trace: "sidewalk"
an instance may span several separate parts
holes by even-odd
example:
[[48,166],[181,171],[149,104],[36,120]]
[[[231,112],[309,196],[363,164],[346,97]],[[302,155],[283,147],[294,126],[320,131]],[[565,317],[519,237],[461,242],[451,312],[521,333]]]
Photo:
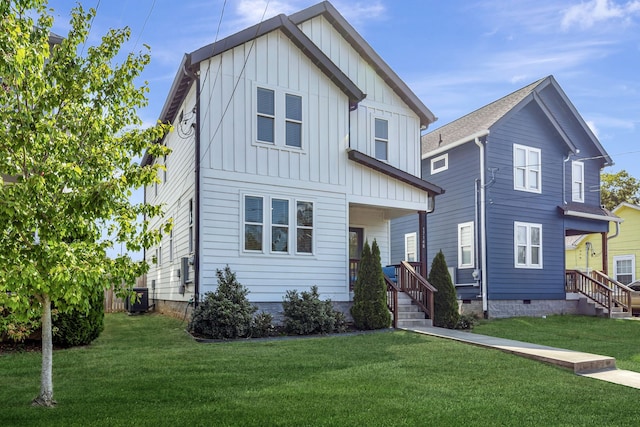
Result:
[[578,375],[592,378],[640,389],[640,373],[636,372],[616,369],[615,361],[612,357],[580,352],[505,339],[476,334],[470,332],[434,327],[421,327],[417,328],[403,328],[406,330],[418,333],[457,341],[488,348],[492,348],[524,357],[571,369]]

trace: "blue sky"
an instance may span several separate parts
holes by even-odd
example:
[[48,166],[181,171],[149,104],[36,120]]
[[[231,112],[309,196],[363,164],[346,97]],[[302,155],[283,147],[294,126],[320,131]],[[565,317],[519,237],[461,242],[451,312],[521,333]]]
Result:
[[[553,74],[585,120],[591,127],[615,162],[606,172],[616,172],[624,168],[633,176],[640,178],[640,0],[521,0],[510,2],[499,0],[462,1],[412,0],[336,0],[332,3],[412,89],[439,119],[428,130],[434,129],[547,75]],[[82,0],[83,7],[97,7],[97,16],[92,25],[91,36],[94,42],[110,28],[130,27],[133,35],[125,47],[125,51],[139,51],[144,43],[151,47],[152,61],[143,74],[150,87],[150,105],[140,113],[144,121],[152,124],[157,119],[183,54],[247,27],[279,13],[289,14],[315,4],[316,0],[227,0],[182,0]],[[48,5],[55,10],[54,32],[66,35],[70,8],[77,2],[68,0],[51,0]]]

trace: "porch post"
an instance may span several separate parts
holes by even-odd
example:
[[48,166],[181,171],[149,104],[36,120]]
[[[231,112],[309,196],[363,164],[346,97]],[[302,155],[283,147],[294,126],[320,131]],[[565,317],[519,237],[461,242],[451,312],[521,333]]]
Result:
[[601,233],[602,241],[602,272],[607,275],[608,275],[608,245],[607,232],[603,232]]
[[419,243],[420,247],[419,254],[419,260],[421,268],[420,274],[425,278],[428,276],[427,271],[427,262],[426,225],[426,219],[427,211],[418,211],[419,219]]

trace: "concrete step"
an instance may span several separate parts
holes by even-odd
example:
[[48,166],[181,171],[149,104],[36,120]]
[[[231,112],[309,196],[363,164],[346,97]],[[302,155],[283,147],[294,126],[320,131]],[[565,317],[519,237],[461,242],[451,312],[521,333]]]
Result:
[[398,315],[398,319],[423,319],[426,317],[424,312],[420,311],[410,311],[400,312],[399,310]]
[[422,319],[408,319],[402,320],[398,319],[397,328],[402,329],[422,328],[427,327],[433,327],[432,319]]

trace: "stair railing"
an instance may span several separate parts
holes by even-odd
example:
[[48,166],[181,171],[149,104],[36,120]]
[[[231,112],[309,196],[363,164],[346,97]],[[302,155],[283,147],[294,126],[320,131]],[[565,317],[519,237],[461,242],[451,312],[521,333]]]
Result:
[[399,290],[406,293],[412,300],[415,303],[426,313],[428,318],[433,319],[434,313],[434,293],[438,291],[420,274],[416,270],[409,262],[402,261],[400,265],[396,268],[397,272],[397,281]]
[[621,308],[623,312],[627,312],[631,314],[632,301],[631,300],[633,290],[627,286],[611,278],[602,272],[595,270],[591,270],[590,275],[593,279],[606,285],[611,289],[613,304],[617,307]]
[[620,307],[625,312],[631,313],[631,289],[609,278],[603,274],[593,274],[593,277],[576,270],[567,270],[565,274],[566,280],[566,292],[578,292],[607,309],[609,317],[612,317],[612,311],[613,307]]

